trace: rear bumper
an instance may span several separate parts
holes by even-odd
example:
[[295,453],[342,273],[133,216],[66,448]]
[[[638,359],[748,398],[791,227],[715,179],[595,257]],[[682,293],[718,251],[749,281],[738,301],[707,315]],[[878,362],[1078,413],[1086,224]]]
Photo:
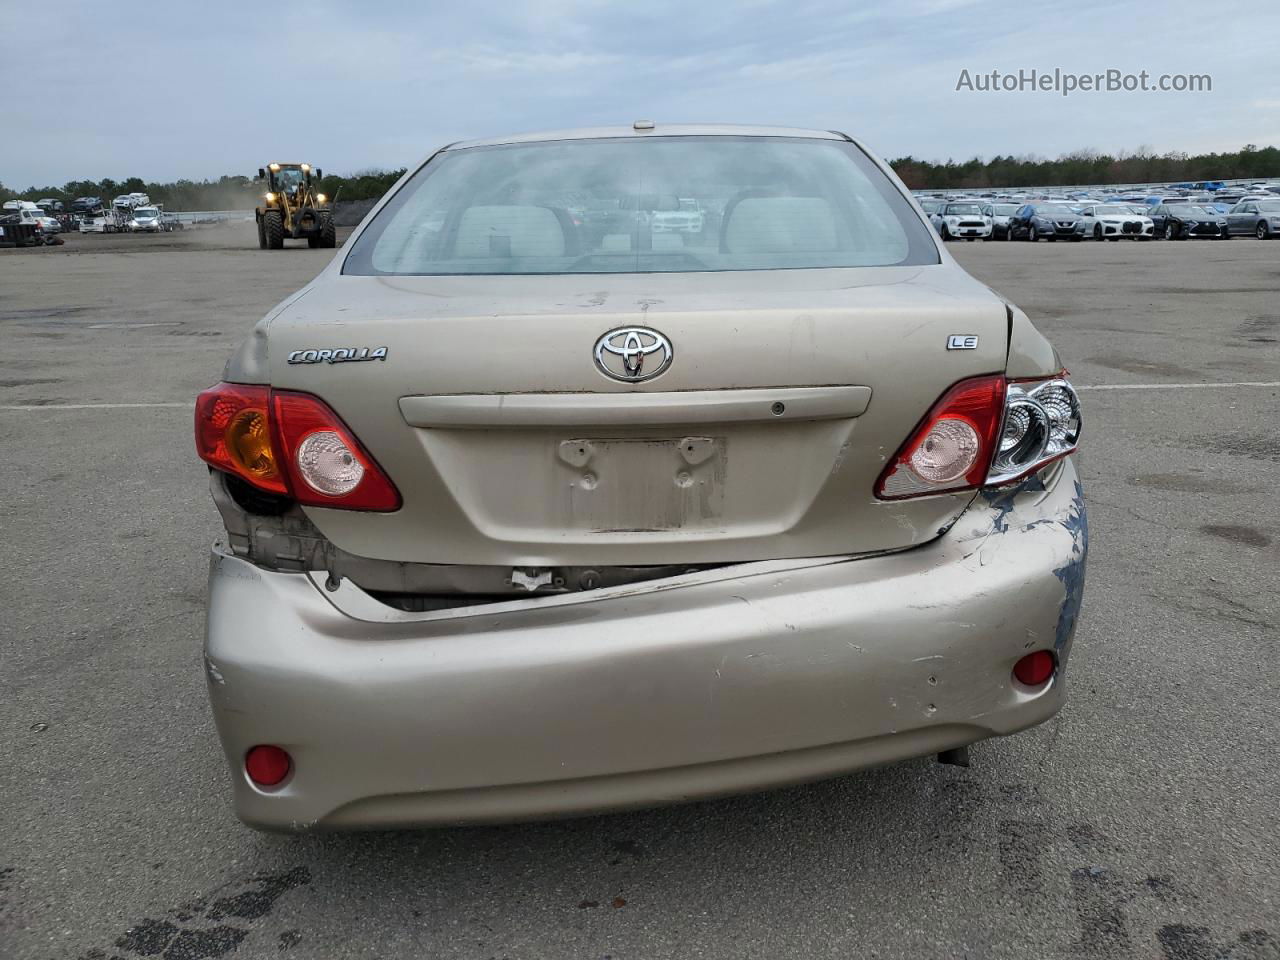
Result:
[[[205,666],[214,715],[231,771],[236,813],[253,826],[275,829],[443,824],[555,816],[672,802],[814,779],[1018,731],[1048,719],[1065,701],[1065,666],[1083,587],[1087,532],[1075,465],[1067,461],[1011,491],[980,495],[949,532],[916,550],[859,559],[828,558],[749,564],[590,593],[429,614],[405,614],[382,606],[349,584],[330,595],[319,577],[266,571],[215,548],[212,558]],[[281,745],[294,757],[294,768],[281,787],[260,791],[243,775],[244,752],[259,742]],[[1049,686],[1031,691],[1011,679],[1012,664],[1033,649],[1055,649],[1061,668]]]

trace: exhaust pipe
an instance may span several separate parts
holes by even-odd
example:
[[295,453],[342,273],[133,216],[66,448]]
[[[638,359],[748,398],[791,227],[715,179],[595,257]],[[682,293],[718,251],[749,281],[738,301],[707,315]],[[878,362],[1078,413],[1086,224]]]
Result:
[[951,765],[967,768],[970,766],[969,747],[966,745],[942,751],[937,754],[937,761],[942,764]]

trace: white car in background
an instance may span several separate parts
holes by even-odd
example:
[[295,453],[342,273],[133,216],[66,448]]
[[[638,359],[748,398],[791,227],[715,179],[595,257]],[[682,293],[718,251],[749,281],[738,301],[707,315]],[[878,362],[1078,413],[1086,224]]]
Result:
[[962,238],[970,241],[978,239],[989,240],[993,232],[993,219],[983,213],[984,205],[976,202],[948,202],[930,215],[930,221],[938,231],[943,240],[958,239]]
[[654,233],[671,232],[698,234],[702,232],[704,225],[704,214],[697,199],[679,198],[675,209],[660,209],[652,213],[651,226]]
[[129,225],[129,229],[134,232],[162,232],[163,226],[161,212],[157,207],[149,206],[135,207]]
[[1008,230],[1010,218],[1017,211],[1019,204],[1000,201],[987,203],[982,206],[982,211],[985,216],[990,218],[992,222],[992,228],[991,239],[1011,239]]
[[1130,204],[1087,204],[1081,207],[1077,231],[1087,238],[1116,241],[1123,238],[1138,240],[1151,240],[1154,236],[1154,223],[1152,219]]

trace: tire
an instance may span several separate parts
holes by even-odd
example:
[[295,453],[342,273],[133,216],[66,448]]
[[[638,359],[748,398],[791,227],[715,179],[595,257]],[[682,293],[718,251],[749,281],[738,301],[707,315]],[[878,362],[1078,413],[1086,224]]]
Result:
[[940,236],[943,242],[946,242],[952,239],[946,224],[944,223],[941,228],[940,232]]
[[266,249],[267,245],[267,241],[264,226],[263,219],[259,216],[256,226],[259,249]]
[[1012,242],[1016,239],[1014,230],[1011,224],[1006,230],[1005,240],[1008,242]]
[[1028,231],[1027,240],[1030,242],[1037,242],[1039,239],[1039,235],[1036,228],[1033,224],[1029,226]]
[[1260,240],[1266,240],[1271,238],[1267,224],[1261,221],[1256,225],[1255,236]]
[[319,237],[308,237],[307,239],[308,247],[313,249],[317,248],[321,246]]
[[1176,239],[1177,237],[1173,224],[1167,222],[1164,226],[1164,234],[1163,232],[1164,239],[1170,241]]
[[322,248],[336,248],[336,226],[330,216],[323,223],[320,234],[318,246]]
[[267,248],[276,250],[283,249],[284,234],[282,216],[278,210],[269,210],[263,213],[263,227],[265,235]]
[[1096,224],[1094,230],[1094,240],[1101,242],[1104,238],[1104,232],[1101,224]]
[[972,237],[969,237],[965,238],[967,242],[973,242],[977,238]]

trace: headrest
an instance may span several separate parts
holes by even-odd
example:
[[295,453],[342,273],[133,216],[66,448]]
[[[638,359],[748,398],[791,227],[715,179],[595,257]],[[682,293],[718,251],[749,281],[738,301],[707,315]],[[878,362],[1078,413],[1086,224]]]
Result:
[[488,205],[467,207],[459,221],[454,248],[454,257],[462,258],[527,257],[556,257],[565,255],[566,240],[560,219],[551,208],[531,205]]
[[726,253],[765,254],[837,250],[835,219],[829,202],[821,197],[788,196],[784,197],[746,197],[731,205],[723,231],[723,248]]

